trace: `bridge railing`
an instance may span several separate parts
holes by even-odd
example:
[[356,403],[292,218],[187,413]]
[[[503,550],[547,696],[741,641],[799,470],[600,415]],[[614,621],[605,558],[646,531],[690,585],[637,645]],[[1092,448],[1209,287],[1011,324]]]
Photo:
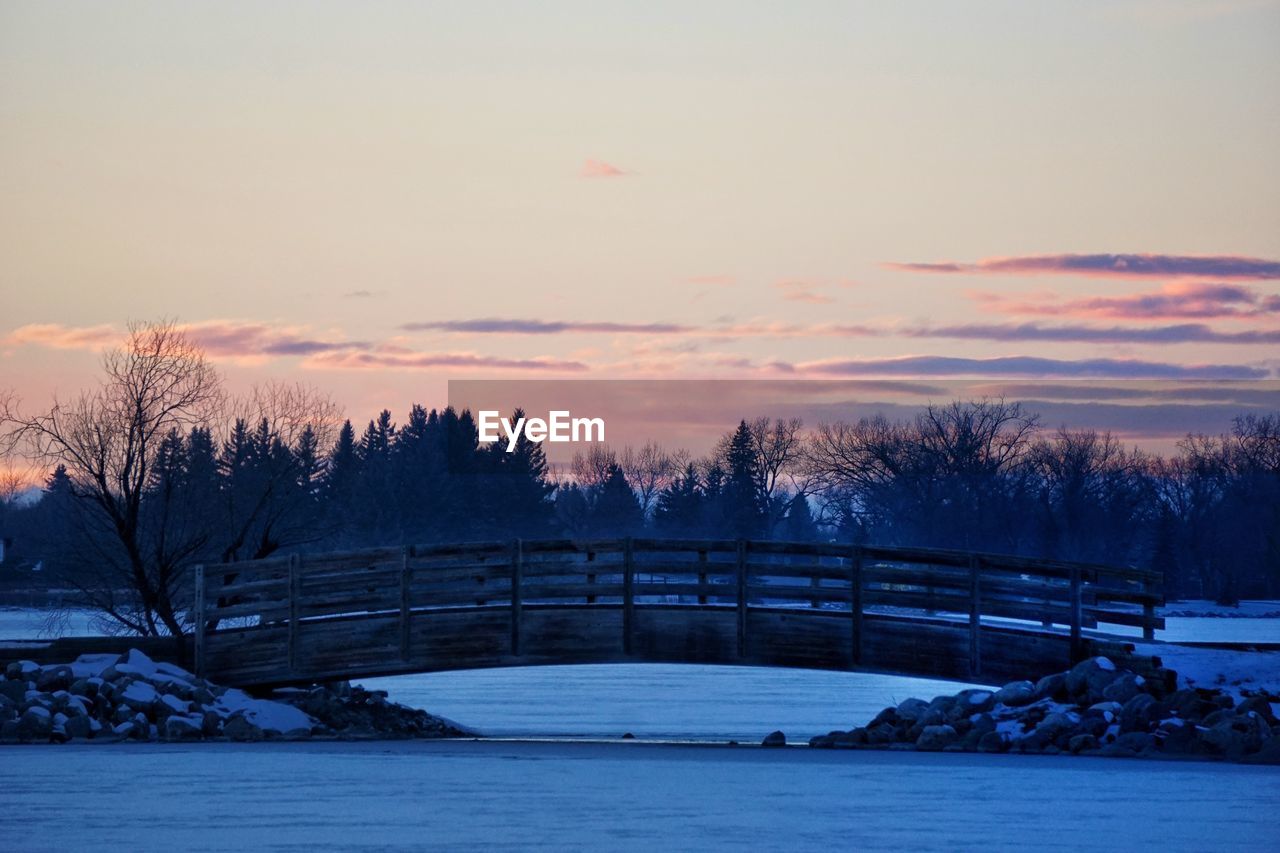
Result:
[[573,606],[621,609],[625,648],[630,652],[635,608],[687,608],[736,609],[740,647],[744,646],[749,610],[794,610],[849,619],[854,661],[859,655],[863,620],[900,614],[969,624],[971,671],[980,668],[980,626],[1011,620],[1069,633],[1073,649],[1079,646],[1082,630],[1109,625],[1137,626],[1148,639],[1165,624],[1154,609],[1164,601],[1158,574],[1138,569],[939,549],[742,540],[691,540],[627,538],[594,540],[529,540],[376,548],[203,567],[197,570],[195,611],[197,667],[208,635],[247,626],[286,626],[290,661],[296,661],[299,630],[308,623],[373,614],[398,618],[400,654],[408,658],[413,621],[439,611],[490,608],[510,610],[511,653],[519,655],[524,610]]

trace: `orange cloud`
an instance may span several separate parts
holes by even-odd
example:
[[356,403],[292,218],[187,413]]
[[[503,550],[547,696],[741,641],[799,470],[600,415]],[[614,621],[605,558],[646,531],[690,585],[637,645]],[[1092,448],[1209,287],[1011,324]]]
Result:
[[57,324],[29,324],[17,328],[3,339],[4,345],[9,346],[33,345],[56,349],[81,350],[100,350],[118,343],[123,339],[123,334],[111,326],[106,324],[86,327],[76,327]]
[[813,304],[829,304],[835,302],[835,299],[825,294],[817,292],[816,286],[801,280],[778,281],[775,285],[782,293],[783,300]]
[[627,172],[606,162],[592,159],[587,159],[584,164],[581,173],[581,177],[592,178],[605,178],[627,176]]

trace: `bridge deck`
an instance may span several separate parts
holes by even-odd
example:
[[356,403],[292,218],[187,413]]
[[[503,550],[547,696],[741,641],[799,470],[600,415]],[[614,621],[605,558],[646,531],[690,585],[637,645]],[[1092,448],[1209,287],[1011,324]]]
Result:
[[1163,600],[1157,576],[1140,570],[941,550],[728,540],[623,539],[594,541],[546,540],[375,549],[206,567],[197,572],[195,658],[197,670],[216,680],[247,686],[277,685],[383,674],[555,663],[676,662],[862,669],[997,682],[1062,668],[1098,648],[1082,631],[1104,624],[1140,625],[1148,638],[1164,623],[1153,611]]

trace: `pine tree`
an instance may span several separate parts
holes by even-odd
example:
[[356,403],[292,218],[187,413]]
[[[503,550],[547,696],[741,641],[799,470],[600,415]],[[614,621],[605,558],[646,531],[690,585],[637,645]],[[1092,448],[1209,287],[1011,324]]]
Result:
[[723,493],[724,514],[723,521],[729,533],[737,537],[749,538],[761,535],[766,513],[763,496],[759,489],[759,467],[753,439],[747,423],[743,420],[731,438],[725,454],[725,460],[728,470]]
[[640,503],[620,467],[616,463],[609,466],[605,481],[601,485],[590,514],[591,529],[593,534],[603,536],[628,536],[636,534],[643,528],[644,516]]

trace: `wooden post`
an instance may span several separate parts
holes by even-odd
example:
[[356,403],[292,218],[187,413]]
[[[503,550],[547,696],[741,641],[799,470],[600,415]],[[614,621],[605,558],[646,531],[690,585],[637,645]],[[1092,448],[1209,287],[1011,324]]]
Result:
[[698,562],[699,566],[698,577],[698,581],[700,592],[698,599],[699,605],[705,605],[708,600],[708,596],[702,593],[707,588],[707,574],[708,552],[704,549],[698,550]]
[[511,543],[511,559],[512,569],[510,599],[511,611],[511,655],[520,656],[522,602],[521,594],[523,567],[522,541],[518,538]]
[[205,629],[206,625],[205,598],[205,577],[203,564],[194,567],[193,645],[194,671],[198,678],[205,678]]
[[408,661],[410,657],[411,641],[411,599],[410,595],[412,574],[409,564],[409,558],[414,553],[411,547],[402,548],[400,582],[400,603],[399,632],[400,656],[402,661]]
[[634,562],[633,541],[632,537],[626,537],[623,542],[623,646],[624,654],[628,655],[632,654],[634,627]]
[[971,556],[969,561],[970,577],[969,652],[969,667],[971,676],[979,675],[981,671],[981,653],[980,649],[981,615],[980,560],[975,556]]
[[288,566],[288,596],[289,614],[287,648],[288,652],[288,665],[291,672],[297,671],[298,649],[298,636],[300,577],[300,556],[295,553],[290,556]]
[[1081,573],[1079,567],[1072,567],[1070,574],[1070,649],[1073,663],[1081,658],[1083,652],[1082,648],[1081,631],[1083,618]]
[[852,663],[856,666],[862,663],[863,649],[863,625],[862,574],[862,549],[855,545],[852,549],[850,557],[850,595],[851,617],[851,639]]
[[748,595],[747,570],[747,541],[740,538],[737,542],[737,635],[738,657],[746,656],[747,638],[746,640]]
[[1143,636],[1145,640],[1154,640],[1155,636],[1155,629],[1152,623],[1155,615],[1153,602],[1147,601],[1143,605],[1143,614],[1144,618],[1143,631]]

